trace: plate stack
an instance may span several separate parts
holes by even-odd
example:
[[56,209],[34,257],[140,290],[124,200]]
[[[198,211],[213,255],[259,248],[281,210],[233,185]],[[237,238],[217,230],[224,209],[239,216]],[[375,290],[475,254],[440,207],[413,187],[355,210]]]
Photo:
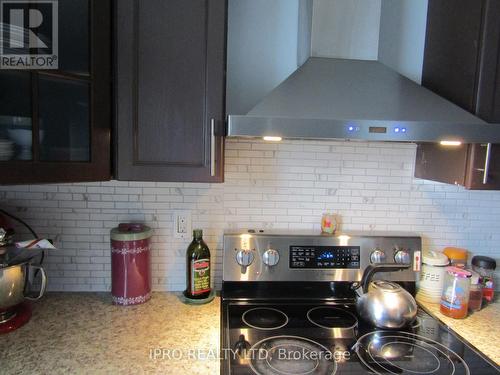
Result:
[[0,161],[4,161],[9,160],[11,159],[14,153],[14,143],[8,139],[4,139],[0,138]]
[[441,252],[437,251],[429,251],[423,253],[422,260],[422,266],[418,290],[416,297],[417,301],[431,303],[440,303],[443,286],[444,278],[449,261],[448,257]]

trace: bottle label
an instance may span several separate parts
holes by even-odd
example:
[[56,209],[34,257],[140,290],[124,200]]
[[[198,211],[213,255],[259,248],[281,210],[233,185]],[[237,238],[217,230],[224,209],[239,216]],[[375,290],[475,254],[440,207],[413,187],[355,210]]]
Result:
[[456,310],[461,310],[464,306],[464,292],[463,288],[458,287],[454,290],[453,287],[448,287],[442,295],[441,304],[445,307],[449,309]]
[[191,294],[194,295],[205,293],[210,291],[210,259],[199,259],[191,261],[191,283],[192,289]]

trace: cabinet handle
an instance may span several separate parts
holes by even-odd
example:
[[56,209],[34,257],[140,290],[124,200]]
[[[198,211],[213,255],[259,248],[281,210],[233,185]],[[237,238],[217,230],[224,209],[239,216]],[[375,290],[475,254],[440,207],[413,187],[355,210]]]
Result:
[[216,167],[215,163],[216,149],[215,126],[215,120],[216,119],[212,118],[210,124],[211,129],[210,130],[211,134],[210,149],[210,174],[213,178],[216,174]]
[[491,149],[492,145],[493,144],[489,143],[487,145],[485,161],[483,176],[483,184],[487,184],[488,182],[488,178],[489,170],[491,155]]

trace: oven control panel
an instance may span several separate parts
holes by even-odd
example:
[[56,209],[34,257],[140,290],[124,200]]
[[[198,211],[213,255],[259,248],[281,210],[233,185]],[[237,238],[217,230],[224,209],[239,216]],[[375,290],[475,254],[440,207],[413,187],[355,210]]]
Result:
[[224,233],[223,260],[223,282],[275,281],[336,282],[360,282],[366,267],[382,263],[409,265],[406,269],[376,275],[384,280],[402,282],[415,282],[419,276],[422,242],[420,237],[411,234],[369,233],[341,233],[334,235],[325,235],[316,233],[296,232],[283,233],[269,231]]
[[289,267],[292,269],[360,269],[360,246],[290,246],[289,257]]

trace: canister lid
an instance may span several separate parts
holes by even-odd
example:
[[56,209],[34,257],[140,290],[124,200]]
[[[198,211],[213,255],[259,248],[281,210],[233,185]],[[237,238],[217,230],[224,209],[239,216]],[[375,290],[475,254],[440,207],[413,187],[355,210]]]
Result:
[[464,269],[452,266],[446,268],[447,272],[452,275],[456,277],[463,278],[468,278],[472,276],[471,272],[468,271]]
[[474,256],[471,261],[471,264],[477,267],[485,268],[486,269],[495,270],[496,268],[496,263],[495,259],[485,256]]
[[443,253],[451,260],[463,260],[465,264],[467,258],[467,250],[462,248],[454,247],[446,247],[443,249]]
[[449,264],[449,260],[447,256],[441,252],[437,251],[430,250],[425,252],[424,251],[422,258],[422,262],[425,264],[433,266],[446,266]]
[[143,224],[139,223],[120,223],[118,227],[112,229],[110,233],[111,240],[122,241],[136,241],[146,239],[152,236],[153,230],[149,227]]

